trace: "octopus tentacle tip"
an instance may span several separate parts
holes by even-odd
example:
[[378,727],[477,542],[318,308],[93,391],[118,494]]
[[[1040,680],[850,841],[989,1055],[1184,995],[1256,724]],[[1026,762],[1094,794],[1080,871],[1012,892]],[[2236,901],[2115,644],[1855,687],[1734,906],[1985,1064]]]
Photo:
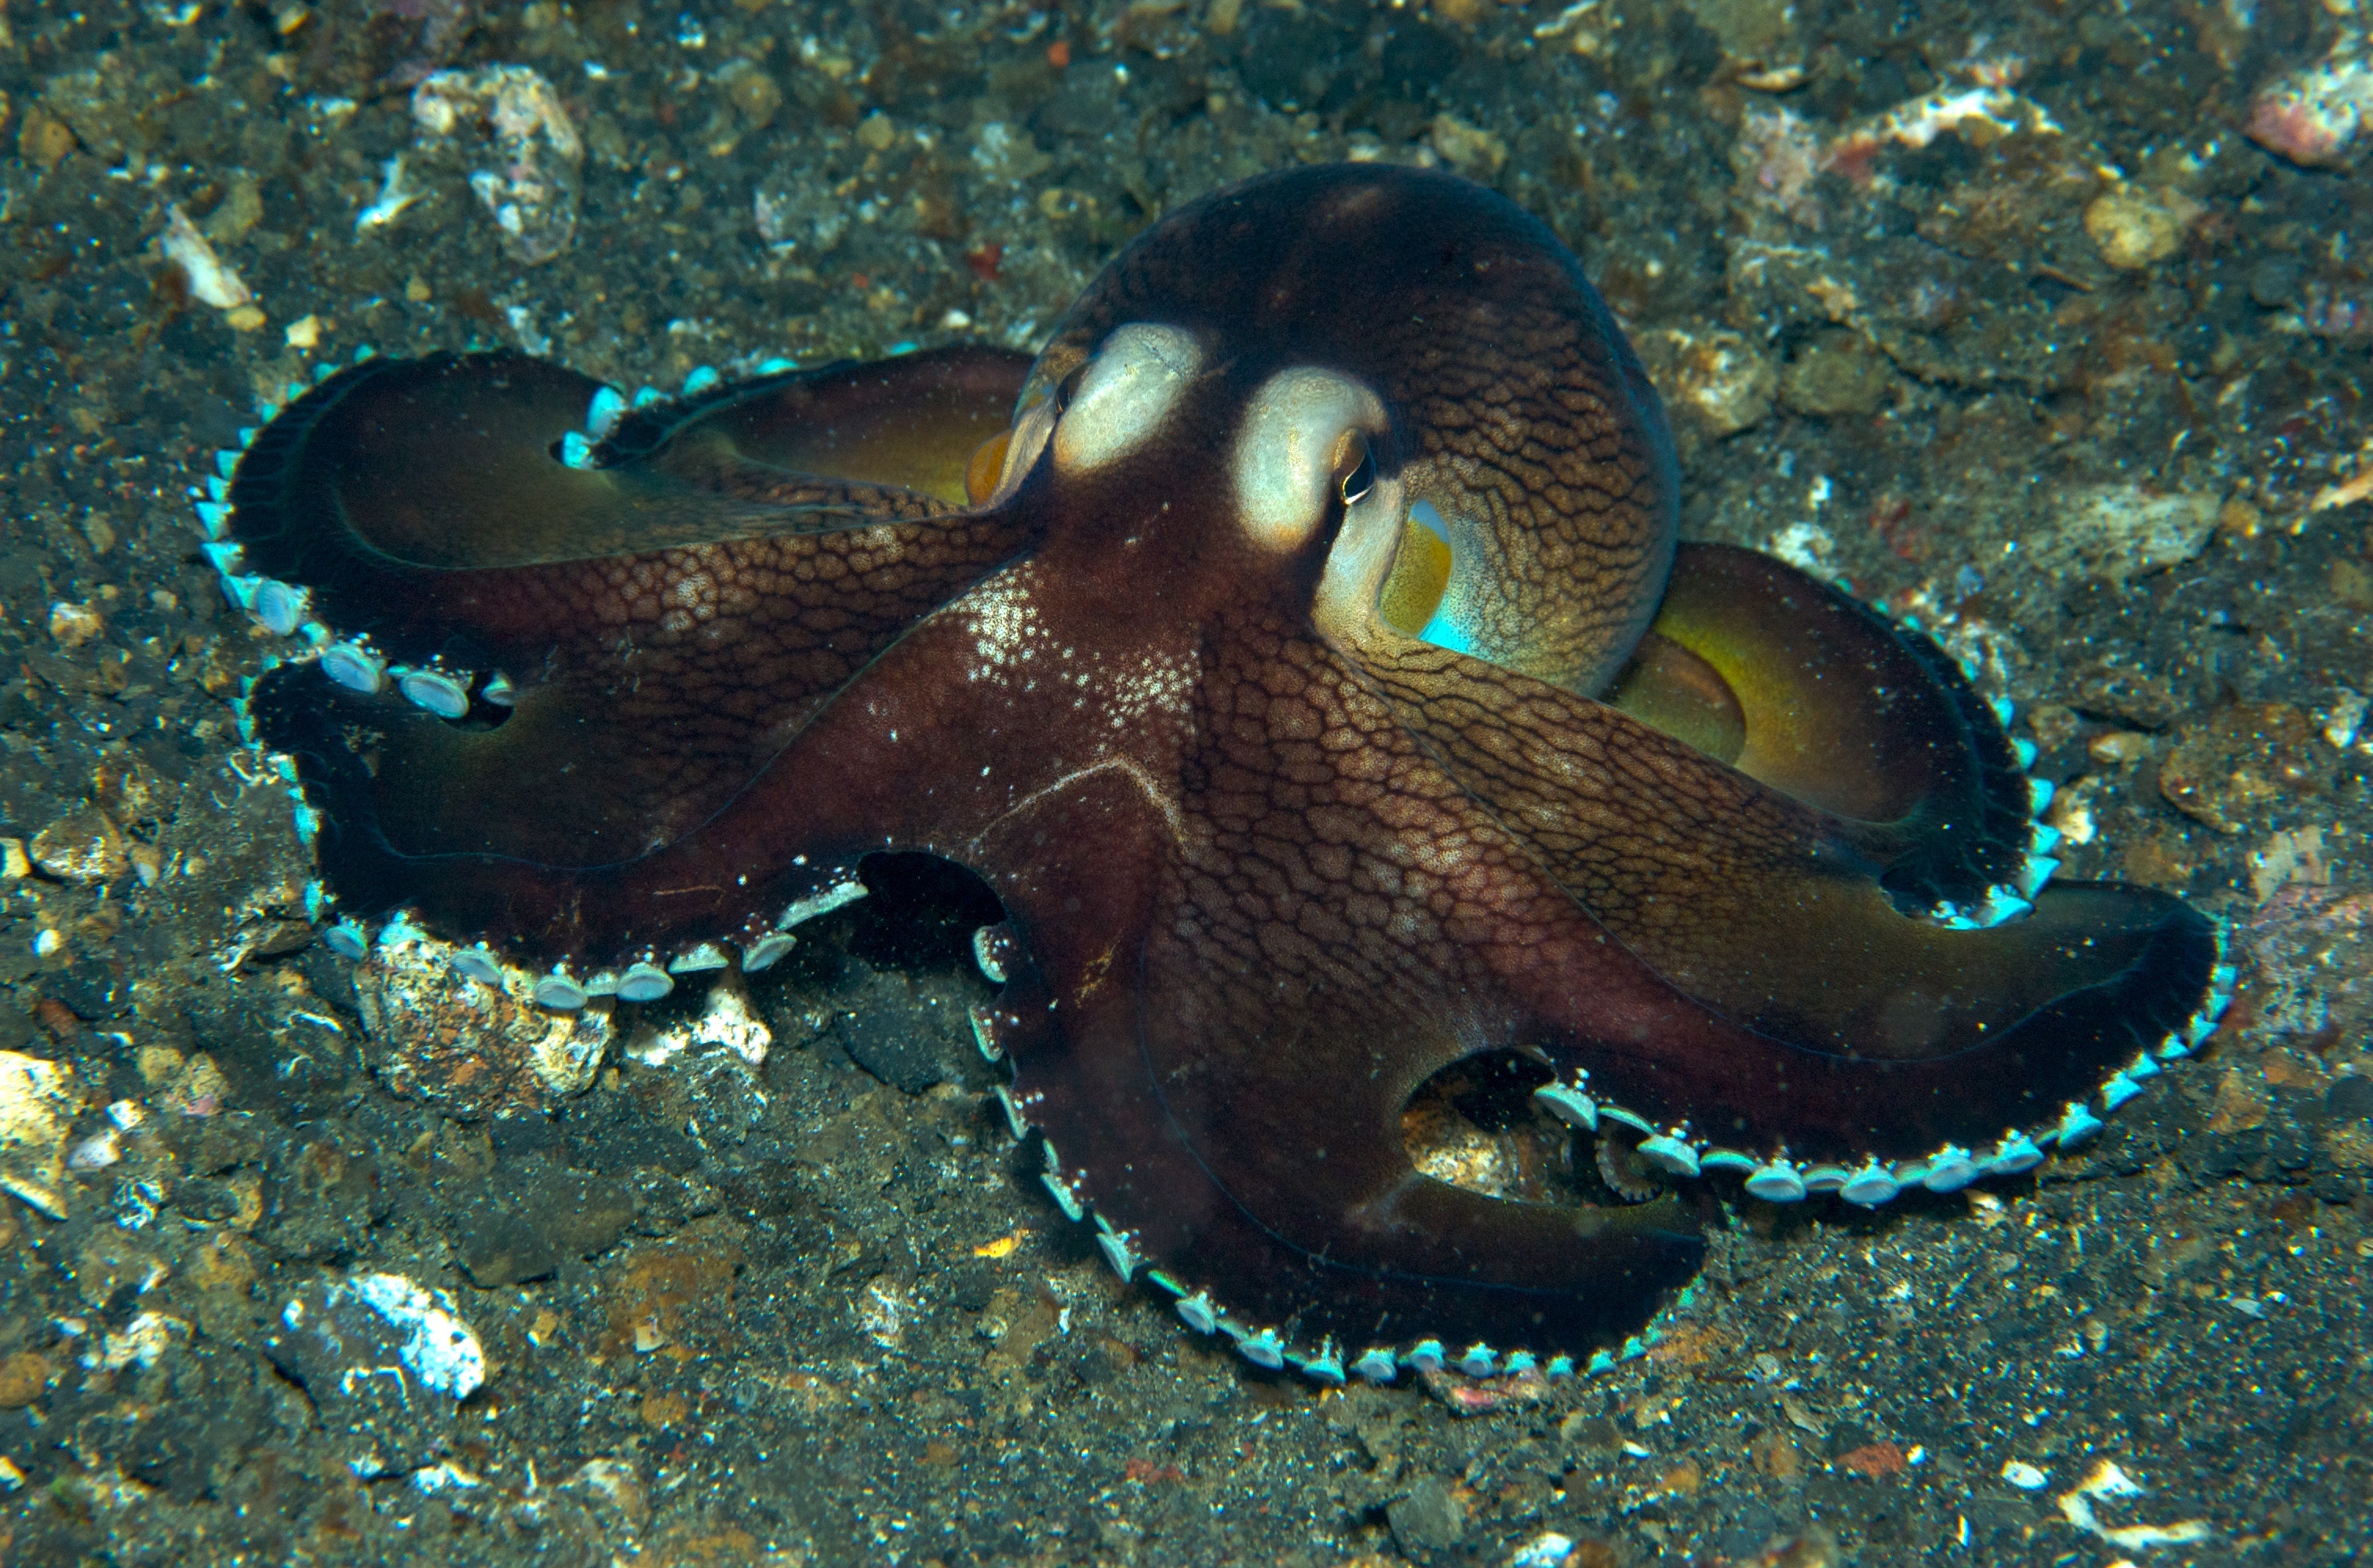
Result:
[[864,895],[867,855],[928,853],[968,867],[1002,908],[974,932],[971,959],[998,995],[967,1013],[1011,1131],[1041,1139],[1043,1188],[1112,1264],[1252,1363],[1331,1384],[1427,1374],[1560,1375],[1635,1358],[1699,1270],[1704,1242],[1662,1179],[1607,1208],[1496,1199],[1421,1175],[1399,1132],[1412,1087],[1476,1053],[1519,1053],[1548,1069],[1532,1104],[1664,1179],[1730,1181],[1759,1200],[1866,1205],[2016,1175],[2083,1140],[2217,1025],[2236,979],[2221,928],[2164,894],[2060,880],[2036,752],[1965,663],[1835,586],[1748,551],[1677,541],[1678,467],[1660,402],[1613,317],[1550,230],[1498,194],[1440,172],[1348,165],[1283,170],[1194,202],[1147,228],[1087,289],[1035,358],[964,345],[801,371],[785,359],[630,393],[515,351],[370,358],[293,386],[193,494],[205,548],[232,602],[286,641],[238,706],[242,737],[290,758],[334,951],[440,963],[554,1011],[660,1000],[708,969],[777,965],[803,924]]

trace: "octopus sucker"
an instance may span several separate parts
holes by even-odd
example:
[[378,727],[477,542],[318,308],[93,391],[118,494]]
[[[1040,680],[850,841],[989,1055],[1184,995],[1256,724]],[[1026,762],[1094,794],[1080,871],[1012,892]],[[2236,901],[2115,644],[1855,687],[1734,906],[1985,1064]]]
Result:
[[[766,969],[812,916],[864,893],[869,856],[929,854],[968,868],[1002,906],[974,954],[999,994],[973,1022],[1015,1130],[1039,1139],[1048,1199],[1094,1229],[1111,1266],[1258,1366],[1383,1381],[1405,1370],[1568,1372],[1631,1354],[1700,1269],[1699,1208],[1671,1189],[1713,1179],[1763,1200],[1865,1204],[2018,1173],[2084,1139],[2215,1027],[2234,983],[2216,923],[2157,891],[2061,880],[2008,716],[1927,638],[1771,557],[1677,538],[1678,473],[1657,393],[1572,253],[1514,203],[1449,174],[1371,165],[1297,168],[1181,206],[1121,251],[1034,357],[967,347],[690,385],[684,399],[633,398],[556,365],[508,352],[368,360],[298,389],[209,488],[201,519],[233,595],[286,644],[246,704],[254,742],[280,757],[319,860],[324,940],[353,956],[391,926],[551,1008],[655,1000],[716,968]],[[1596,1207],[1474,1192],[1420,1172],[1400,1132],[1410,1098],[1447,1066],[1496,1051],[1536,1063],[1541,1114],[1619,1139],[1629,1204]]]

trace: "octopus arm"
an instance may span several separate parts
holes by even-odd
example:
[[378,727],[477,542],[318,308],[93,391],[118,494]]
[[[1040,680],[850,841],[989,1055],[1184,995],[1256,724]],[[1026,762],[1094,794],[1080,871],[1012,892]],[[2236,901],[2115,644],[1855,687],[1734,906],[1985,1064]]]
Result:
[[[584,426],[601,423],[602,389],[588,378],[511,353],[372,361],[331,379],[297,402],[255,440],[232,486],[230,529],[244,570],[303,593],[315,655],[268,673],[251,697],[261,739],[294,758],[323,824],[322,860],[348,907],[362,915],[405,902],[458,930],[480,918],[497,937],[520,930],[501,882],[641,861],[723,813],[849,682],[934,611],[1026,548],[1028,528],[1012,514],[960,509],[943,497],[984,429],[1000,429],[1025,361],[964,351],[769,378],[691,407],[667,405],[625,415],[606,441],[591,442]],[[555,895],[545,917],[563,931],[567,900]]]
[[1875,828],[1789,796],[1611,708],[1454,653],[1415,647],[1364,662],[1385,701],[1443,771],[1581,911],[1663,983],[1674,1002],[1659,1013],[1610,1017],[1582,974],[1529,965],[1514,977],[1539,1014],[1558,1025],[1557,1059],[1587,1069],[1599,1091],[1659,1123],[1688,1123],[1722,1144],[1754,1151],[1782,1146],[1813,1156],[1918,1156],[1944,1141],[1965,1143],[2041,1122],[2181,1027],[2209,994],[2218,950],[2213,923],[2171,896],[2107,883],[2042,889],[2030,913],[1985,929],[1960,929],[1903,910],[1883,884],[1889,857],[1905,851],[1897,824]]

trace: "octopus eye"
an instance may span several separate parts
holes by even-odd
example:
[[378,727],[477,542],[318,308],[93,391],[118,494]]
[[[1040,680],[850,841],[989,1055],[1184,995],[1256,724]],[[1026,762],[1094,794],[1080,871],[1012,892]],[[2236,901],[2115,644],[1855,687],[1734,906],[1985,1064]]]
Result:
[[1348,468],[1341,470],[1337,490],[1343,504],[1347,507],[1356,504],[1373,489],[1377,480],[1377,469],[1372,447],[1364,435],[1357,430],[1349,433],[1347,445],[1356,456]]

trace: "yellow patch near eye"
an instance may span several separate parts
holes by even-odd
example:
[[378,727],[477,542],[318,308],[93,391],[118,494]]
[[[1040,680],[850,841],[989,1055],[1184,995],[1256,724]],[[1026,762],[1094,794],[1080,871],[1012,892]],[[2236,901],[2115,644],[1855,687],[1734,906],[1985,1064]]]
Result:
[[1429,624],[1447,591],[1454,562],[1453,551],[1446,539],[1416,516],[1405,520],[1401,541],[1390,573],[1381,591],[1377,614],[1388,627],[1414,638]]
[[967,463],[964,478],[966,495],[973,505],[983,505],[995,491],[1001,475],[1011,437],[1011,428],[999,433],[977,448]]

